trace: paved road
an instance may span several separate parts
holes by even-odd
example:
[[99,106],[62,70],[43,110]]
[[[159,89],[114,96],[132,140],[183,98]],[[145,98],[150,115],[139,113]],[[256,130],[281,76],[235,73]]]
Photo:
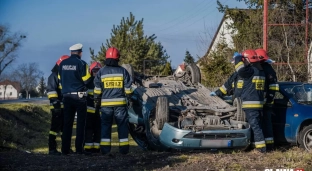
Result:
[[0,100],[0,104],[18,103],[28,103],[43,104],[49,104],[49,101],[47,97],[42,97],[44,98],[35,98],[25,99],[21,99],[5,100]]

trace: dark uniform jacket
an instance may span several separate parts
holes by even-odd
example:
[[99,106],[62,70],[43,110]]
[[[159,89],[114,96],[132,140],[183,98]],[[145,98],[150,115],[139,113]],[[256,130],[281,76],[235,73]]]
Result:
[[265,89],[265,94],[266,104],[273,104],[275,95],[275,93],[279,91],[279,85],[277,83],[277,78],[276,73],[271,64],[265,62],[261,64],[261,65],[265,73],[266,80]]
[[[58,100],[60,103],[62,100],[62,96],[61,91],[62,87],[58,78],[57,72],[52,72],[48,78],[47,87],[47,91],[48,99],[50,100],[50,104],[54,103],[55,102]],[[54,109],[53,105],[51,105],[50,108],[50,109]]]
[[127,70],[122,67],[118,66],[108,66],[106,65],[98,71],[97,75],[94,79],[94,86],[95,84],[94,93],[94,98],[99,98],[100,95],[101,97],[101,106],[103,107],[107,107],[122,106],[127,104],[126,101],[126,95],[130,95],[132,92],[131,86],[133,81]]
[[72,55],[67,59],[61,62],[60,66],[59,67],[59,74],[62,87],[62,94],[70,93],[75,92],[80,92],[85,91],[87,90],[86,86],[90,81],[91,76],[88,69],[89,68],[86,62],[82,60],[81,60],[79,56],[74,54],[75,55]]
[[265,79],[265,75],[263,70],[260,70],[254,66],[250,65],[245,65],[242,60],[242,57],[236,57],[235,60],[235,68],[238,73],[239,76],[243,78],[244,82],[243,88],[241,96],[242,102],[242,108],[245,109],[257,109],[261,110],[263,107],[264,99]]
[[242,91],[243,83],[243,79],[239,76],[237,72],[234,72],[224,84],[217,90],[216,91],[217,96],[221,97],[225,95],[233,95],[233,99],[237,97],[240,97]]

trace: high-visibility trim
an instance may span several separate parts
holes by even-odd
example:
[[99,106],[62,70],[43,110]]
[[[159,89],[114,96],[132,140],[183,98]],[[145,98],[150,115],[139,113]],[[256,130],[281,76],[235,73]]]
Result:
[[64,106],[63,102],[60,102],[61,106],[61,108],[64,108]]
[[255,148],[262,148],[266,147],[265,141],[258,141],[260,142],[255,142]]
[[120,141],[119,146],[125,146],[129,145],[129,142],[121,142]]
[[235,85],[233,81],[232,83],[232,87],[233,89]]
[[235,70],[238,71],[242,68],[244,67],[244,63],[242,61],[238,63],[235,65]]
[[59,74],[58,73],[58,76],[57,76],[60,81],[61,78]]
[[84,81],[88,80],[91,76],[90,72],[89,74],[89,69],[87,68],[89,68],[87,64],[86,65],[86,75],[82,77],[83,82]]
[[279,85],[277,84],[270,84],[269,86],[269,90],[279,91]]
[[128,94],[132,94],[133,92],[132,88],[125,88],[125,93]]
[[242,104],[242,108],[263,108],[263,103],[265,102],[261,101],[243,101]]
[[[103,79],[111,81],[118,81],[123,80],[123,74],[104,74],[106,75],[101,75],[101,79],[103,80]],[[111,79],[114,78],[116,79]]]
[[265,143],[268,144],[274,144],[274,140],[273,137],[267,137],[269,138],[265,138]]
[[111,145],[111,139],[108,139],[102,138],[100,144],[100,145],[109,146]]
[[101,99],[101,106],[114,106],[125,105],[126,103],[126,99],[124,98],[115,98],[111,99]]
[[57,136],[57,132],[51,131],[49,131],[49,134]]
[[87,92],[88,95],[94,95],[94,89],[88,89]]
[[94,90],[94,94],[101,94],[102,93],[101,88],[95,87]]
[[59,83],[58,88],[61,89],[62,89],[62,87],[61,83]]
[[129,145],[129,141],[128,138],[122,138],[124,139],[120,139],[119,142],[119,146],[124,146]]
[[87,106],[87,112],[90,113],[95,113],[96,109],[93,107]]
[[237,87],[235,88],[243,88],[244,82],[243,80],[238,80],[237,83]]
[[84,149],[92,149],[94,147],[92,146],[86,145],[85,144]]
[[227,94],[227,88],[223,85],[219,88],[220,90],[223,94]]
[[264,90],[265,86],[265,77],[261,76],[254,76],[252,80],[252,83],[256,84],[255,85],[255,89],[258,90]]
[[100,148],[100,143],[93,143],[93,148],[98,149]]
[[47,93],[49,99],[52,98],[58,98],[58,95],[56,91],[51,91]]
[[50,105],[50,110],[55,108],[54,107],[53,105]]

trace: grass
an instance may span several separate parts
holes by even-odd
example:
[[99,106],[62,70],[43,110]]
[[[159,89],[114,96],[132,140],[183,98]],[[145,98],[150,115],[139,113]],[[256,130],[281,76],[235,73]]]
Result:
[[[1,146],[34,152],[43,153],[48,153],[48,133],[50,129],[51,113],[48,105],[17,104],[0,104],[0,140]],[[114,151],[118,150],[119,143],[117,130],[117,126],[113,124],[112,131],[112,150]],[[76,136],[75,138],[76,125],[74,124],[73,128],[72,145],[72,149],[75,150],[74,146]],[[129,135],[130,146],[138,146]],[[58,149],[60,150],[61,139],[60,136],[57,136]]]
[[[98,165],[103,164],[102,159],[109,162],[102,165],[108,165],[114,168],[124,167],[130,165],[132,170],[226,170],[243,170],[263,170],[266,168],[303,168],[306,170],[312,170],[312,154],[297,147],[287,148],[283,148],[266,154],[262,154],[255,151],[245,152],[229,150],[218,151],[210,152],[206,151],[186,152],[146,152],[140,149],[129,135],[130,145],[130,156],[125,157],[121,156],[115,159],[111,159],[100,156],[90,159],[91,162],[98,158]],[[48,134],[50,127],[51,114],[48,105],[13,104],[4,104],[0,106],[0,140],[1,146],[31,151],[32,152],[46,154],[48,151]],[[112,133],[112,152],[118,152],[118,139],[117,126],[113,124]],[[72,147],[74,151],[75,129],[75,124],[73,128]],[[57,140],[59,145],[61,140],[58,136]],[[49,160],[48,157],[43,160]],[[88,160],[83,160],[87,162]]]

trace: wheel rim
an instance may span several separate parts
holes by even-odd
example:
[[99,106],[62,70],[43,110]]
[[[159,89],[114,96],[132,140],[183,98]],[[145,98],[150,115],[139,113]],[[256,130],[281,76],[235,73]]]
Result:
[[309,130],[309,132],[308,130],[304,136],[304,145],[307,150],[310,151],[312,150],[312,129]]

